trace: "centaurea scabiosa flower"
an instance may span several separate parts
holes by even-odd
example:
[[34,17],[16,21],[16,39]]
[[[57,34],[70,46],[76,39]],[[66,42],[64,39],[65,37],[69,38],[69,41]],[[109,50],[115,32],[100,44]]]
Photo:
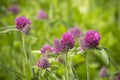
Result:
[[43,10],[39,10],[36,17],[37,19],[41,19],[42,20],[47,19],[48,16],[47,15]]
[[18,6],[14,5],[10,5],[12,6],[9,6],[8,11],[9,12],[14,14],[18,14],[19,10]]
[[75,38],[79,38],[81,35],[82,34],[79,28],[77,27],[75,27],[69,30],[69,31],[73,36]]
[[106,67],[104,67],[100,69],[99,73],[99,77],[103,78],[107,76],[107,71]]
[[24,32],[24,33],[28,33],[30,29],[31,21],[25,17],[24,16],[21,16],[17,17],[15,21],[16,27],[17,29]]
[[[80,43],[82,44],[81,47],[82,50],[82,47],[84,47],[84,49],[87,48],[96,48],[98,46],[100,38],[100,36],[98,32],[93,30],[90,30],[86,32],[83,40],[81,41],[84,43]],[[85,45],[83,46],[82,45]]]
[[38,61],[36,64],[36,66],[41,68],[46,69],[50,67],[50,65],[47,58],[45,57],[43,57],[39,60]]
[[40,50],[42,54],[45,54],[47,52],[53,52],[53,48],[47,44],[45,44],[45,46],[44,44]]
[[61,43],[63,52],[64,51],[68,51],[68,50],[73,48],[74,46],[74,39],[72,35],[68,32],[65,32],[62,36]]

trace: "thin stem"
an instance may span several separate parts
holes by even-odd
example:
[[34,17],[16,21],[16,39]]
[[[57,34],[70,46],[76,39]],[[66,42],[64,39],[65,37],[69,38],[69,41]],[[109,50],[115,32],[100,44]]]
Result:
[[0,34],[2,34],[12,31],[18,31],[15,29],[6,29],[8,30],[1,31]]
[[[47,72],[56,80],[62,80],[56,76],[53,72],[46,69]],[[48,80],[49,80],[49,79],[48,78]]]
[[66,80],[68,80],[68,65],[67,56],[67,52],[65,55],[65,76]]
[[87,80],[89,80],[89,54],[87,53],[86,59],[86,63],[87,73]]
[[22,45],[24,58],[24,63],[23,68],[25,72],[25,76],[26,75],[28,76],[26,76],[28,80],[29,76],[27,74],[28,72],[28,62],[26,50],[25,45],[25,41],[24,36],[21,32],[22,36]]
[[22,44],[24,56],[25,60],[27,60],[27,54],[25,48],[25,41],[23,33],[22,36]]

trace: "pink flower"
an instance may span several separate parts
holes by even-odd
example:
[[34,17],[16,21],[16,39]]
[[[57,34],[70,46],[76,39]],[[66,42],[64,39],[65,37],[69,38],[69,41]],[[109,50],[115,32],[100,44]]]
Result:
[[45,46],[44,44],[40,50],[42,54],[46,53],[48,51],[49,52],[53,52],[53,48],[47,44],[45,44]]
[[47,18],[47,14],[42,10],[39,10],[37,14],[37,19],[39,19],[43,20]]
[[86,32],[84,37],[85,38],[81,40],[81,49],[83,50],[87,48],[96,48],[98,46],[100,38],[100,36],[98,32],[93,30],[90,30]]
[[79,38],[81,35],[82,34],[79,28],[77,27],[75,27],[69,30],[69,31],[73,36],[75,38]]
[[36,66],[41,68],[45,69],[50,67],[50,65],[47,59],[47,58],[44,57],[40,59],[36,64]]
[[66,50],[65,51],[73,48],[74,46],[74,39],[72,35],[68,32],[67,32],[63,34],[62,37],[61,41],[62,49],[62,50]]
[[22,30],[24,27],[29,26],[31,25],[31,21],[25,17],[24,16],[21,16],[17,17],[15,21],[16,27],[18,30]]
[[62,49],[62,46],[60,41],[56,39],[54,41],[54,47],[55,47],[54,51],[55,53],[59,53]]
[[19,10],[18,6],[14,5],[10,5],[12,6],[9,6],[8,11],[9,12],[14,14],[18,14]]
[[99,43],[100,37],[99,33],[93,30],[90,30],[86,32],[85,35],[84,40],[87,47],[92,48],[96,48],[97,47]]

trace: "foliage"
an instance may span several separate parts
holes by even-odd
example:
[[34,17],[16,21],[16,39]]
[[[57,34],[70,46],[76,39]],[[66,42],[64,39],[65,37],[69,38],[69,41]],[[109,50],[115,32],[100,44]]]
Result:
[[[90,72],[90,80],[100,80],[99,74],[100,68],[105,67],[103,66],[107,67],[108,73],[109,76],[104,80],[112,80],[113,77],[116,77],[117,73],[119,72],[120,64],[119,54],[120,50],[120,36],[119,38],[120,30],[120,9],[119,0],[65,0],[13,0],[0,0],[0,80],[39,80],[37,76],[39,76],[40,80],[55,80],[53,79],[57,77],[61,78],[64,80],[64,76],[62,76],[64,73],[64,65],[54,60],[50,59],[51,63],[51,69],[47,71],[43,70],[40,73],[39,69],[34,66],[36,62],[41,56],[39,52],[39,51],[43,44],[47,43],[52,46],[53,46],[53,39],[58,38],[66,31],[72,27],[77,26],[81,29],[82,33],[89,29],[93,29],[98,31],[101,35],[101,39],[99,44],[100,47],[92,51],[91,50],[89,55],[90,62],[89,60]],[[86,54],[89,52],[78,52],[78,50],[76,47],[72,49],[74,50],[69,51],[69,58],[68,58],[71,63],[69,64],[74,80],[86,80],[86,67],[85,63],[86,59]],[[32,23],[32,27],[30,33],[27,35],[25,35],[15,29],[15,17],[23,15],[30,19]],[[48,15],[48,20],[38,20],[36,19],[37,11],[40,10],[44,10]],[[8,7],[13,4],[17,5],[19,9],[20,10],[18,14],[12,14],[7,11]],[[26,56],[28,60],[29,61],[26,61],[24,52],[25,54],[26,52]],[[77,55],[72,55],[72,54],[76,54]]]

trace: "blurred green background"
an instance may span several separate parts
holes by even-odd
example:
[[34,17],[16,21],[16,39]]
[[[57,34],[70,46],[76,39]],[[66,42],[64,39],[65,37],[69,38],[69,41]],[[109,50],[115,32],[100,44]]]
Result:
[[[27,48],[31,50],[39,50],[43,44],[47,43],[53,45],[53,39],[58,38],[60,38],[61,34],[62,34],[70,28],[74,27],[75,26],[79,26],[79,27],[83,33],[87,30],[92,29],[96,30],[100,33],[101,37],[100,43],[99,46],[105,47],[110,49],[113,52],[112,57],[116,64],[119,69],[120,69],[120,58],[119,60],[120,54],[120,5],[120,1],[118,0],[0,0],[0,65],[1,65],[0,70],[0,80],[23,80],[22,76],[28,76],[27,72],[24,72],[23,68],[21,67],[25,64],[23,64],[23,52],[21,42],[22,44],[21,37],[21,33],[17,31],[8,31],[10,32],[1,33],[2,32],[8,30],[12,28],[15,28],[15,18],[22,15],[25,16],[30,19],[32,23],[32,27],[31,32],[27,37],[26,41],[27,41],[26,45],[28,46]],[[98,73],[101,67],[106,66],[109,74],[116,72],[111,64],[105,64],[105,62],[95,55],[91,55],[90,80],[99,80]],[[79,79],[80,80],[86,80],[85,60],[83,56],[78,55],[73,57],[73,60],[76,72]],[[36,17],[38,10],[44,10],[48,15],[48,20],[37,20]],[[11,14],[7,11],[10,5],[17,5],[19,9],[19,13],[15,15],[16,14]],[[32,58],[31,62],[33,66],[39,58],[41,54],[32,54]],[[52,70],[57,72],[55,73],[59,76],[63,75],[62,74],[62,70],[53,68],[55,69]],[[104,79],[107,80],[112,80],[112,76],[108,79]],[[51,80],[55,80],[53,79],[51,78]],[[44,79],[42,80],[46,80],[48,79]]]

